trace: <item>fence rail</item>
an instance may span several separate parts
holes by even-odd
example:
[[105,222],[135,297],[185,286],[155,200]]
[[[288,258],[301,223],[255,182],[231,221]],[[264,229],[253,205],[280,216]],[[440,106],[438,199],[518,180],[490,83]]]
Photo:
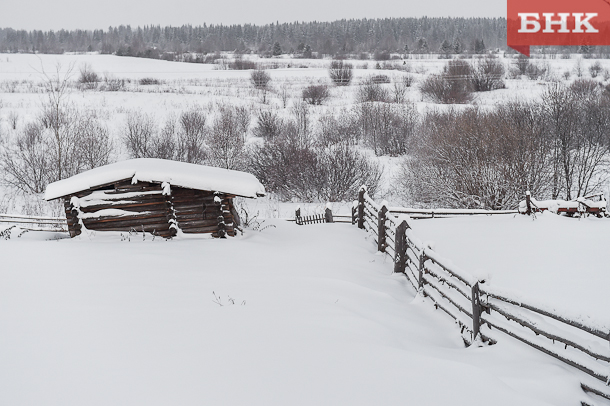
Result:
[[389,207],[387,211],[396,216],[403,214],[408,215],[413,219],[439,218],[444,217],[466,216],[475,215],[487,215],[510,214],[515,214],[519,213],[518,210],[494,210],[472,209],[418,209],[398,207]]
[[[375,203],[362,187],[352,209],[352,223],[374,235],[378,250],[390,254],[394,261],[394,272],[403,274],[417,292],[432,301],[435,307],[442,310],[454,319],[458,325],[465,344],[469,345],[476,341],[493,344],[499,340],[498,332],[508,335],[577,369],[596,379],[592,382],[580,382],[583,390],[610,400],[610,350],[609,346],[610,330],[605,326],[598,326],[588,321],[559,314],[543,305],[524,302],[516,295],[490,286],[456,266],[417,239],[410,227],[408,213],[454,215],[493,214],[486,211],[424,210],[399,210]],[[504,211],[492,213],[512,214],[518,211]]]
[[57,217],[28,216],[22,215],[0,214],[0,224],[6,224],[17,225],[21,228],[33,231],[67,231],[67,223],[65,218]]

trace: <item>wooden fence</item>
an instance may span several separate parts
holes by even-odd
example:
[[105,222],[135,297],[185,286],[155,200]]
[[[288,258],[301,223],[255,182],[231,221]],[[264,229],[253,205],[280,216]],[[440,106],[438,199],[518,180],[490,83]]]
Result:
[[322,223],[352,223],[352,216],[346,215],[334,215],[330,207],[327,207],[324,214],[316,214],[308,216],[301,216],[301,211],[299,207],[295,211],[295,221],[297,225],[302,225]]
[[[501,332],[580,370],[594,379],[581,380],[582,389],[610,400],[610,350],[609,346],[610,330],[605,326],[598,326],[589,320],[562,315],[542,304],[527,303],[514,294],[486,285],[484,280],[479,280],[440,256],[428,246],[421,243],[413,233],[409,223],[410,217],[403,215],[396,218],[388,207],[376,204],[362,188],[352,210],[353,223],[374,235],[377,249],[390,255],[394,261],[394,272],[403,274],[418,293],[430,299],[436,308],[443,310],[456,321],[466,346],[476,341],[494,345],[501,338],[497,332]],[[583,400],[582,405],[589,404]]]
[[5,224],[15,225],[22,229],[25,229],[31,231],[48,231],[67,232],[67,223],[66,218],[58,217],[50,217],[30,216],[20,215],[0,214],[0,224],[4,223]]

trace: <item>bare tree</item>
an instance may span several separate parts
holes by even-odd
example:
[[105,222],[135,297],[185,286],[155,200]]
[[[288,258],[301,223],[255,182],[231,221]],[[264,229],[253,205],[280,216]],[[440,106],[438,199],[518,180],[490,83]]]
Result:
[[127,116],[127,121],[123,130],[122,139],[130,158],[142,158],[153,157],[154,153],[153,148],[153,143],[156,136],[157,124],[153,116],[139,111],[130,111]]
[[42,193],[49,182],[53,180],[53,167],[55,163],[52,155],[47,152],[53,148],[49,138],[45,136],[44,129],[39,123],[28,123],[16,136],[14,140],[10,140],[3,145],[0,151],[3,183],[26,193]]
[[177,149],[176,153],[177,155],[175,159],[181,161],[199,164],[204,162],[206,158],[206,154],[204,146],[207,130],[206,123],[207,119],[204,113],[199,110],[194,109],[180,114],[180,131],[178,131]]
[[243,119],[238,111],[231,106],[222,106],[213,122],[211,130],[207,140],[207,144],[209,148],[209,159],[212,165],[228,169],[242,169],[245,164],[245,146],[247,126],[244,126]]
[[112,160],[112,156],[114,152],[114,145],[110,137],[108,129],[92,112],[85,112],[80,114],[74,128],[76,138],[78,145],[78,150],[79,170],[84,170],[91,169],[108,164]]
[[70,64],[62,74],[62,66],[58,63],[55,67],[55,74],[52,76],[48,74],[42,69],[42,74],[44,79],[43,84],[46,95],[46,100],[42,106],[43,111],[41,121],[52,133],[53,137],[54,163],[53,167],[56,174],[54,179],[62,179],[74,175],[79,167],[74,162],[76,143],[72,129],[75,122],[75,108],[69,103],[70,83],[74,65]]

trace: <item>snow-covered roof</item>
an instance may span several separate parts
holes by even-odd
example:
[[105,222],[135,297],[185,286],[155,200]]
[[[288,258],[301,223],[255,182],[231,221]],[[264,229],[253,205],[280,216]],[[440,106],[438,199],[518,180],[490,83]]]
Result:
[[96,187],[131,178],[133,184],[139,181],[152,182],[167,182],[171,185],[186,188],[219,192],[246,197],[257,197],[265,194],[265,187],[251,174],[238,171],[161,159],[141,158],[122,161],[92,169],[69,178],[52,183],[46,187],[45,200],[52,200]]

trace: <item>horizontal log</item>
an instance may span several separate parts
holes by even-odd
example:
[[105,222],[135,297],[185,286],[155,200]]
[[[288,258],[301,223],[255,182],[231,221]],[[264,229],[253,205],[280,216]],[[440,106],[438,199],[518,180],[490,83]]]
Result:
[[511,320],[520,325],[531,330],[538,335],[541,335],[551,340],[558,341],[566,345],[573,347],[594,358],[604,360],[602,361],[610,362],[610,357],[594,351],[574,341],[556,334],[551,333],[539,327],[535,324],[507,310],[490,302],[486,304],[493,310],[497,312],[509,320]]
[[204,203],[205,202],[191,200],[183,202],[179,202],[172,200],[173,206],[178,209],[197,209],[202,210],[205,204],[206,209],[218,209],[218,205],[212,202]]
[[83,218],[84,221],[95,221],[99,222],[114,221],[118,220],[125,221],[129,220],[132,221],[139,221],[152,218],[167,218],[168,214],[167,210],[159,210],[157,211],[152,211],[144,213],[137,215],[119,215],[105,216],[90,218]]
[[102,204],[83,207],[80,208],[81,212],[86,213],[92,213],[96,212],[100,210],[109,209],[117,209],[134,212],[155,211],[161,211],[167,208],[168,203],[163,200],[159,200],[155,201],[152,200],[147,202],[123,202],[112,204]]
[[[185,233],[201,233],[214,232],[218,231],[218,227],[216,226],[207,226],[209,227],[205,227],[183,228],[181,226],[181,230]],[[232,232],[233,230],[232,226],[227,226],[227,231],[231,230]]]
[[576,361],[550,349],[536,343],[506,328],[499,323],[491,319],[483,312],[481,315],[481,321],[510,336],[528,345],[557,359],[582,371],[595,378],[605,382],[608,378],[607,375],[600,373]]
[[604,340],[607,340],[610,334],[607,332],[591,326],[586,325],[578,321],[567,318],[553,313],[544,309],[538,308],[529,304],[517,301],[492,291],[489,286],[481,285],[480,288],[481,294],[484,294],[491,298],[517,306],[551,318],[558,321],[579,329],[587,332]]
[[[187,209],[179,207],[173,206],[175,214],[185,215],[196,214],[203,215],[204,213],[201,207],[191,208]],[[208,207],[205,211],[206,217],[218,216],[222,214],[222,211],[215,207]]]
[[191,228],[195,227],[217,226],[218,222],[218,221],[214,219],[206,220],[186,220],[186,221],[179,218],[177,218],[178,223],[179,227],[184,228],[191,227]]
[[85,205],[93,200],[95,202],[100,201],[109,204],[116,203],[121,201],[140,202],[144,203],[150,201],[166,201],[166,197],[160,193],[148,194],[135,194],[125,192],[127,193],[119,193],[111,194],[97,195],[93,197],[86,197],[81,199],[81,202]]
[[143,224],[139,225],[123,224],[116,224],[94,225],[86,226],[87,229],[99,231],[128,231],[141,232],[143,227],[145,232],[149,232],[156,231],[160,233],[166,231],[170,229],[169,223],[161,223],[159,224]]
[[120,226],[126,226],[139,227],[140,225],[153,224],[169,224],[167,217],[151,217],[153,218],[139,219],[136,221],[132,219],[124,219],[118,218],[101,222],[93,220],[83,220],[84,225],[88,228],[95,226],[100,227],[117,225]]

